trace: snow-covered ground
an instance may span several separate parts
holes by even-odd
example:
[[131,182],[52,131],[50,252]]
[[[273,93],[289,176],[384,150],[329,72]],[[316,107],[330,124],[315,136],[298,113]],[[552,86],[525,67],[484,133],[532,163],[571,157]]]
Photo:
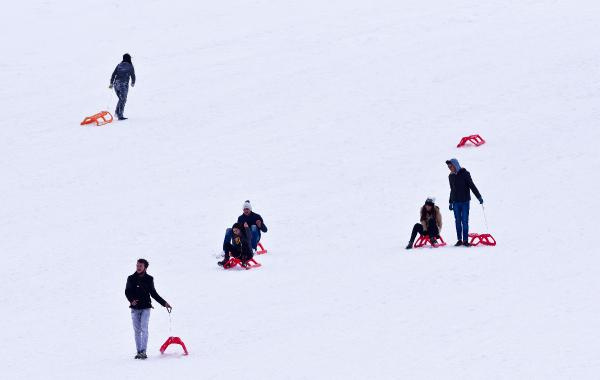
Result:
[[[600,3],[596,1],[354,0],[313,1],[229,0],[209,3],[196,1],[34,0],[4,4],[0,31],[0,105],[0,200],[0,369],[5,379],[370,379],[547,379],[551,378],[596,379],[600,377],[599,289],[596,229],[598,211],[600,61]],[[484,198],[490,230],[499,242],[495,248],[403,250],[425,197],[435,195],[443,211],[445,240],[454,243],[453,217],[447,209],[448,185],[445,160],[456,156],[471,173]],[[166,309],[157,306],[150,319],[150,360],[132,360],[135,349],[124,285],[139,256],[147,258],[159,292],[173,305],[173,332],[187,343],[191,355],[183,358],[175,347],[162,357],[157,350],[170,332]],[[215,265],[225,229],[234,222],[245,199],[250,199],[270,229],[263,240],[270,253],[257,258],[264,266],[253,271],[224,271]],[[78,126],[83,117],[105,109],[114,111],[115,97],[107,88],[111,72],[125,51],[132,54],[139,82],[130,92],[126,113],[130,120],[96,128]],[[479,132],[489,143],[480,148],[455,149],[461,136]],[[486,232],[481,206],[472,201],[471,231]]]

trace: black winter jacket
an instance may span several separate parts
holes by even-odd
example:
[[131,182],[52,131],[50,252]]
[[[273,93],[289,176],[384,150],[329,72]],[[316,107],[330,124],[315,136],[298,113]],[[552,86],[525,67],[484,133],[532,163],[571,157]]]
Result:
[[130,308],[135,309],[141,309],[152,308],[151,299],[150,297],[154,298],[160,305],[165,306],[166,302],[157,292],[154,286],[153,277],[144,272],[144,274],[140,275],[136,272],[128,277],[125,290],[125,294],[129,302],[135,300],[139,300],[135,306],[131,305]]
[[113,84],[117,82],[128,84],[131,76],[131,81],[132,85],[135,85],[136,79],[135,72],[134,68],[132,64],[128,62],[120,62],[116,67],[112,74],[110,83]]
[[264,222],[264,221],[260,215],[253,212],[252,212],[247,216],[243,214],[239,216],[237,222],[242,224],[242,225],[247,222],[249,226],[256,225],[256,220],[261,220],[262,224],[259,230],[266,233],[268,231],[267,227]]
[[232,238],[230,242],[225,242],[223,246],[223,251],[230,252],[233,257],[239,258],[245,261],[249,260],[253,257],[253,253],[251,243],[251,234],[249,228],[243,228],[241,231],[241,235],[239,236],[232,234]]
[[479,199],[481,198],[481,195],[473,182],[470,174],[465,168],[461,168],[457,173],[451,173],[449,176],[450,189],[451,189],[449,203],[460,202],[466,202],[471,200],[470,191],[473,191],[474,195]]

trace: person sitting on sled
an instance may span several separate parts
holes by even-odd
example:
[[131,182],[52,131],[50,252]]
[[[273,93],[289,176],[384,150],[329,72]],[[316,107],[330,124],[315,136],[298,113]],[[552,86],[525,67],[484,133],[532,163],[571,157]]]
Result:
[[248,268],[248,261],[253,258],[253,252],[251,246],[251,240],[250,229],[248,224],[235,223],[231,228],[232,232],[231,239],[225,241],[223,245],[224,259],[218,262],[218,265],[225,267],[230,258],[233,257],[239,259],[244,267]]
[[251,240],[252,248],[256,253],[257,246],[260,241],[261,236],[261,232],[266,233],[268,230],[266,225],[265,225],[261,215],[257,214],[252,211],[252,206],[249,200],[246,200],[243,205],[243,214],[238,217],[238,223],[246,223],[250,226],[251,234]]
[[420,223],[416,223],[413,228],[408,245],[407,244],[406,249],[412,249],[417,233],[421,235],[428,235],[431,243],[434,247],[437,243],[437,239],[439,238],[439,234],[442,227],[442,217],[438,206],[435,205],[435,199],[429,196],[426,200],[420,211]]

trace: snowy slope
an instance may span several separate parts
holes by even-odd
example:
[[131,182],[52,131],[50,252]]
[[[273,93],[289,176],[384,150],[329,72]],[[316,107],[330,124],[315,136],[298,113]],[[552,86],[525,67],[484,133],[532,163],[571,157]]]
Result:
[[[599,157],[597,151],[600,50],[594,40],[600,32],[600,3],[592,1],[310,1],[230,0],[205,4],[193,1],[32,1],[7,4],[0,30],[3,53],[0,63],[1,144],[0,281],[0,361],[3,379],[124,379],[139,375],[147,379],[365,379],[434,378],[474,379],[561,378],[594,379],[600,375],[597,293],[600,289],[595,243]],[[496,248],[403,250],[425,197],[436,196],[444,213],[443,238],[454,243],[453,217],[446,207],[449,188],[444,160],[456,156],[472,174],[484,197],[490,230],[499,242]],[[169,333],[168,313],[158,306],[150,317],[150,360],[134,361],[135,346],[123,288],[138,256],[148,258],[159,291],[173,306],[173,334],[183,337],[192,355],[181,358],[176,348],[161,357],[157,350]],[[270,228],[263,240],[270,253],[258,258],[264,267],[248,272],[225,272],[215,265],[224,230],[234,221],[249,198]],[[125,110],[130,120],[99,128],[79,127],[79,120],[102,109],[114,110],[115,96],[107,89],[110,73],[124,52],[131,52],[138,77]],[[481,148],[455,149],[460,136],[478,132],[489,142]],[[473,232],[485,232],[482,209],[473,201],[471,219]]]

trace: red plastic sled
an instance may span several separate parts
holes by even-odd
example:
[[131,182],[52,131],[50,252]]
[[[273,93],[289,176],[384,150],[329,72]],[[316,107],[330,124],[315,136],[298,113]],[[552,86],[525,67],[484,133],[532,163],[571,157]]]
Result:
[[262,254],[266,254],[268,252],[263,246],[259,241],[258,246],[261,249],[257,251],[256,254],[260,255]]
[[485,140],[478,134],[474,134],[474,135],[467,136],[462,138],[457,146],[457,148],[463,147],[469,142],[473,143],[477,147],[482,145],[485,144]]
[[[416,248],[420,248],[429,245],[431,245],[430,239],[428,235],[421,235],[414,244],[413,247]],[[441,246],[445,246],[446,244],[442,237],[440,235],[439,239],[439,243],[432,245],[433,249]]]
[[161,354],[164,354],[165,351],[169,345],[174,344],[178,344],[182,346],[185,355],[189,355],[186,347],[183,341],[178,337],[169,337],[161,347],[160,350]]
[[248,269],[258,268],[262,265],[253,259],[251,259],[247,262],[248,266],[244,267],[240,259],[235,258],[231,257],[223,266],[224,269],[230,269],[236,267],[238,264],[241,268]]
[[496,240],[489,234],[484,234],[470,233],[469,236],[471,238],[469,243],[473,246],[476,246],[480,244],[488,246],[495,246],[496,244]]
[[101,112],[91,116],[85,117],[83,121],[79,124],[82,125],[86,125],[91,124],[95,122],[97,127],[98,126],[110,123],[113,121],[113,116],[107,111],[101,111]]

